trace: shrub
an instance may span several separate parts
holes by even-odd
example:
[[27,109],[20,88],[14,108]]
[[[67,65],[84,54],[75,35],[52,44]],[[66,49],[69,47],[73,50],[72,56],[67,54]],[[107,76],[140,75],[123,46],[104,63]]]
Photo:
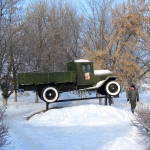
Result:
[[146,146],[148,150],[150,149],[150,144],[149,146],[150,138],[150,106],[148,105],[140,104],[137,109],[133,116],[133,120],[131,120],[131,125],[132,125],[138,128],[140,133],[144,138],[144,140],[147,144]]
[[6,107],[4,106],[0,106],[0,147],[2,147],[8,144],[7,141],[8,135],[8,131],[9,127],[4,123],[4,121],[6,117],[6,113],[5,113],[6,111]]

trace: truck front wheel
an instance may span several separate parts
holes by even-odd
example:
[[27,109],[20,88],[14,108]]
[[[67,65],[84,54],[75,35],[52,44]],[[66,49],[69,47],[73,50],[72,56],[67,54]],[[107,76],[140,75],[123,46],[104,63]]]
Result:
[[121,89],[120,85],[118,85],[120,84],[115,81],[111,81],[107,83],[105,89],[108,95],[114,96],[119,94]]
[[52,87],[47,87],[43,89],[41,95],[43,100],[46,102],[50,103],[54,102],[58,99],[59,95],[58,90],[56,88]]

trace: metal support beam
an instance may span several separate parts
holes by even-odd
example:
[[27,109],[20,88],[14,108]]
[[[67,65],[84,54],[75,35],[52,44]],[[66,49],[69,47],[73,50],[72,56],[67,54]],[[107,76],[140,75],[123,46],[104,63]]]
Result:
[[49,103],[46,102],[46,112],[49,108]]
[[94,97],[82,98],[72,99],[68,99],[58,100],[52,103],[62,102],[71,101],[76,101],[85,100],[94,99],[105,98],[105,96],[101,96],[103,97]]
[[109,101],[109,105],[111,106],[112,100],[111,101],[111,96],[108,97]]
[[[96,99],[105,98],[105,105],[107,105],[107,98],[109,97],[105,96],[102,96],[98,97],[92,97],[84,98],[70,99],[66,99],[58,100],[54,102],[51,102],[54,103],[63,102],[72,101],[76,101],[85,100]],[[51,104],[52,103],[48,103],[46,101],[46,110],[50,109],[48,108],[49,104]],[[111,97],[108,98],[111,99]],[[109,102],[109,104],[110,104],[110,103]]]
[[105,97],[105,105],[107,105],[107,94]]

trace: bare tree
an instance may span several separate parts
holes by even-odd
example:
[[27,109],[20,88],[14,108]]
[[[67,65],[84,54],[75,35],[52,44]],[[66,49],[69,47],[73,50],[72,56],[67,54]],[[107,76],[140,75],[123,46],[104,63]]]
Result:
[[14,88],[11,88],[10,90],[10,83],[12,83],[14,78],[16,78],[16,74],[13,74],[12,76],[12,69],[15,67],[12,67],[16,64],[18,57],[17,59],[16,54],[18,54],[17,50],[19,50],[18,47],[19,39],[20,29],[20,25],[19,18],[17,13],[19,10],[19,4],[20,0],[13,0],[9,1],[7,0],[0,0],[1,4],[0,9],[1,7],[0,26],[0,59],[1,57],[0,64],[0,80],[2,92],[3,99],[3,103],[7,105],[7,101],[9,97],[13,92]]
[[8,132],[9,128],[4,122],[6,117],[5,110],[6,112],[6,107],[2,106],[0,108],[0,147],[2,147],[8,144],[7,140],[8,136]]
[[54,64],[54,68],[52,68],[56,71],[60,71],[64,70],[67,61],[68,62],[71,58],[71,60],[76,59],[80,57],[80,48],[79,44],[80,32],[80,26],[81,20],[79,16],[78,17],[75,7],[70,3],[66,3],[68,2],[63,3],[62,1],[56,1],[56,3],[52,3],[50,7],[49,12],[48,18],[49,26],[48,30],[49,35],[50,51],[52,51],[52,64]]
[[111,20],[110,8],[112,1],[107,1],[101,0],[103,1],[91,0],[87,0],[87,3],[89,7],[88,9],[84,9],[85,15],[85,21],[82,32],[82,44],[83,48],[85,51],[85,57],[86,57],[94,62],[95,69],[96,68],[105,68],[105,69],[109,67],[108,63],[109,63],[107,55],[106,57],[107,52],[105,51],[108,45],[108,39],[110,36],[112,31]]
[[26,24],[26,28],[25,33],[27,38],[26,43],[27,41],[28,54],[31,56],[27,56],[29,66],[33,66],[32,70],[34,69],[42,71],[63,71],[65,67],[66,62],[71,58],[72,59],[78,58],[80,54],[79,40],[80,32],[80,17],[76,14],[76,10],[75,9],[72,5],[68,3],[64,3],[61,1],[51,1],[48,3],[42,1],[38,3],[28,7],[27,11]]

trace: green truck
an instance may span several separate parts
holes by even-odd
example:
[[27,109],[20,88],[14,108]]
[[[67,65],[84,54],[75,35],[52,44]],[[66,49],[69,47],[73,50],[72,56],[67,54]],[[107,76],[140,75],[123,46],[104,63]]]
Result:
[[56,102],[59,97],[59,93],[75,90],[88,91],[96,90],[98,93],[102,95],[115,96],[119,95],[120,91],[120,86],[118,82],[116,82],[116,76],[114,76],[112,72],[108,70],[94,70],[93,67],[93,63],[87,60],[78,60],[71,62],[67,63],[67,71],[65,72],[41,72],[43,73],[36,72],[18,73],[18,83],[19,89],[24,89],[24,91],[37,91],[40,98],[46,102],[49,103]]

